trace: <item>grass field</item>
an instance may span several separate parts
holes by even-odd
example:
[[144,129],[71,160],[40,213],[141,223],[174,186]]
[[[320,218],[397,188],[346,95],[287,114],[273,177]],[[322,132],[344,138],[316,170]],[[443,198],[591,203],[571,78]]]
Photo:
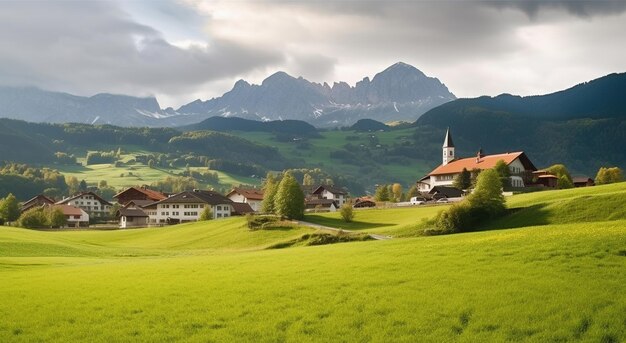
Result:
[[[528,194],[508,198],[509,205],[517,209],[508,219],[522,225],[520,214],[540,204],[548,213],[564,212],[563,216],[545,216],[541,225],[444,236],[408,238],[282,249],[266,248],[313,231],[299,227],[250,232],[240,218],[162,228],[115,231],[84,231],[44,232],[0,227],[0,317],[0,341],[142,341],[146,342],[182,340],[196,342],[225,341],[271,342],[290,341],[464,342],[509,341],[555,342],[623,342],[626,338],[626,219],[621,211],[604,221],[605,212],[581,221],[573,215],[582,210],[559,207],[563,202],[589,198],[588,207],[617,209],[626,192],[626,183],[593,188]],[[404,209],[359,211],[350,229],[391,233],[401,237],[415,221],[432,216],[441,208],[420,207]],[[332,213],[313,217],[336,225]]]
[[[293,161],[299,161],[302,166],[318,167],[324,170],[344,175],[349,174],[355,176],[360,175],[360,166],[342,163],[338,159],[330,159],[330,152],[341,148],[348,143],[355,145],[368,144],[368,136],[375,135],[378,139],[381,145],[389,145],[402,142],[405,138],[414,132],[410,129],[383,132],[367,133],[336,131],[320,132],[321,137],[307,140],[311,145],[310,149],[297,148],[298,142],[280,142],[274,139],[273,133],[259,132],[228,132],[254,142],[277,148],[282,155]],[[393,175],[395,179],[386,182],[399,182],[406,186],[415,182],[416,175],[424,175],[430,171],[429,164],[425,161],[415,160],[409,163],[380,165],[383,175]],[[347,140],[346,136],[358,137],[358,139]]]
[[[150,168],[146,165],[139,163],[117,167],[113,164],[98,164],[84,166],[84,159],[79,159],[83,164],[82,166],[55,166],[60,172],[67,176],[74,176],[79,180],[84,180],[89,184],[97,184],[102,180],[106,180],[108,185],[120,190],[127,187],[141,185],[145,184],[149,185],[154,182],[164,179],[169,176],[173,176],[184,171],[184,168]],[[215,171],[219,177],[219,183],[227,187],[236,186],[241,184],[254,185],[260,184],[260,179],[235,175],[219,171]],[[134,157],[134,153],[147,153],[144,151],[137,151],[130,154],[125,154],[121,160],[127,162]],[[207,168],[197,168],[193,167],[189,169],[195,170],[198,169],[206,172]],[[207,184],[200,184],[201,187],[206,188]]]

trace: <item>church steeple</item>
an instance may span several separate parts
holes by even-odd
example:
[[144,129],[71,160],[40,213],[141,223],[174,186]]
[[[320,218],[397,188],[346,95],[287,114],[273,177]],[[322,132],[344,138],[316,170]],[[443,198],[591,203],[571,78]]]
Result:
[[443,145],[443,158],[442,162],[444,166],[445,165],[452,161],[455,157],[454,155],[455,149],[453,141],[451,136],[449,127],[448,126],[446,133],[446,134]]

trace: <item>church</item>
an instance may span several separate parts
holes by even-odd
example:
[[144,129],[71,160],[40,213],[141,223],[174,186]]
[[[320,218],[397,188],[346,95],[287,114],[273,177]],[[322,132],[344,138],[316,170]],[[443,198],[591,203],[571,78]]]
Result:
[[444,186],[451,187],[455,177],[465,169],[469,171],[483,170],[493,168],[499,160],[503,160],[510,169],[510,185],[514,188],[518,188],[525,187],[527,183],[531,182],[533,173],[537,169],[523,151],[511,152],[489,155],[484,155],[481,148],[475,157],[463,158],[457,159],[455,155],[455,148],[449,127],[448,127],[442,149],[442,164],[418,181],[417,185],[420,192],[429,192],[434,186]]

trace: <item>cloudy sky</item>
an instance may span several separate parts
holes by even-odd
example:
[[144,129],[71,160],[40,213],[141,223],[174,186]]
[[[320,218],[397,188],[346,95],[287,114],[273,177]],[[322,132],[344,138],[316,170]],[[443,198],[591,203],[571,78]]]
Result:
[[38,87],[82,95],[106,92],[143,96],[156,95],[162,106],[177,107],[198,98],[204,99],[219,96],[230,89],[235,81],[242,78],[257,84],[273,72],[280,70],[318,82],[346,81],[352,84],[366,76],[370,77],[395,62],[402,61],[413,65],[428,75],[438,77],[458,98],[507,93],[526,95],[548,93],[614,72],[626,72],[626,1],[343,1],[205,1],[199,0],[121,1],[0,1],[0,84]]

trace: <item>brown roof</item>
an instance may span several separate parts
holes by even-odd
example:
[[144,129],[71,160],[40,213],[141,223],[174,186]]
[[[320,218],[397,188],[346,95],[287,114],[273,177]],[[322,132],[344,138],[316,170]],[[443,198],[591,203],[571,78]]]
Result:
[[461,172],[464,168],[470,171],[473,169],[481,169],[481,170],[493,168],[499,160],[503,160],[508,165],[518,158],[524,164],[526,168],[532,170],[536,169],[523,152],[514,152],[510,153],[507,153],[491,155],[483,155],[481,158],[473,157],[454,160],[445,165],[441,165],[433,170],[429,175],[455,174]]
[[115,195],[114,198],[117,198],[122,194],[130,190],[134,190],[144,194],[147,197],[155,201],[159,201],[167,198],[168,197],[164,194],[160,192],[153,190],[150,189],[146,187],[131,187]]
[[148,217],[148,216],[143,210],[139,209],[120,208],[117,212],[118,218],[119,216],[134,217]]
[[545,175],[540,175],[536,177],[539,178],[550,178],[557,179],[558,177],[554,175],[550,174],[543,174]]
[[159,203],[206,203],[211,205],[230,204],[234,201],[217,192],[212,191],[196,190],[193,191],[185,191],[174,195],[158,202]]
[[62,204],[58,204],[53,206],[55,207],[53,208],[60,208],[64,215],[69,216],[81,216],[83,211],[79,208],[73,206]]
[[585,183],[590,182],[588,181],[594,182],[594,180],[588,177],[582,176],[576,176],[571,179],[573,179],[573,183]]
[[250,200],[263,200],[264,194],[263,190],[256,189],[250,188],[234,188],[232,191],[227,194],[227,197],[229,197],[233,194],[236,193],[241,195]]
[[151,200],[130,200],[124,207],[124,208],[128,208],[132,204],[138,207],[145,208],[143,207],[147,207],[155,203],[155,201]]
[[330,199],[310,199],[305,202],[306,208],[314,208],[318,206],[320,206],[324,208],[329,208],[334,204],[336,208],[339,208],[338,204],[334,200]]
[[233,206],[233,213],[236,214],[240,214],[253,213],[254,211],[248,203],[233,202],[231,205]]

